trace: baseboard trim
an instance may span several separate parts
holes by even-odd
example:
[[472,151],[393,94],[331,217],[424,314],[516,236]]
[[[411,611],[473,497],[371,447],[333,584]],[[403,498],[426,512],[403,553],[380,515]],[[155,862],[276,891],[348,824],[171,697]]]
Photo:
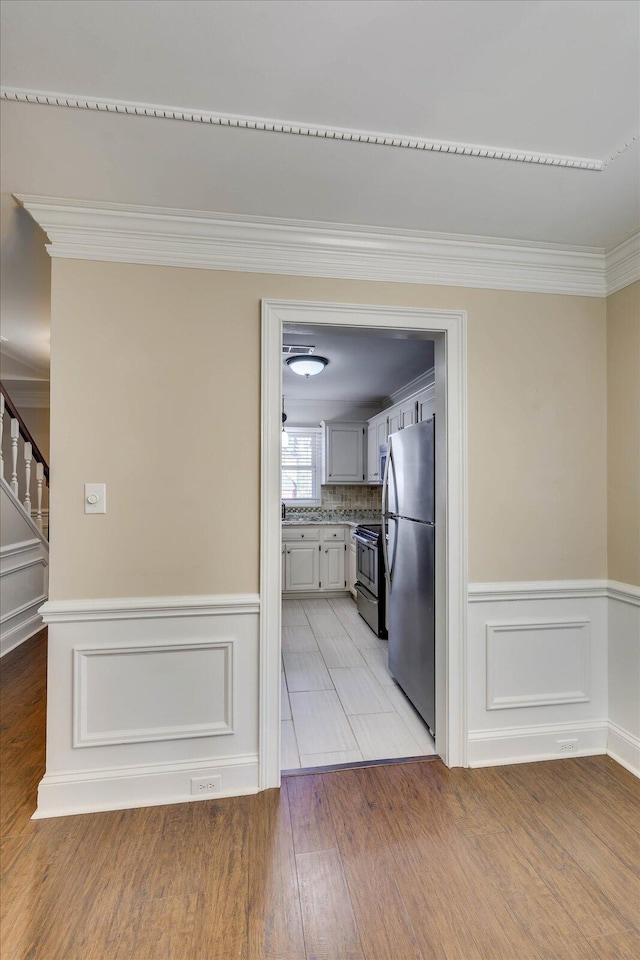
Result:
[[[121,768],[47,774],[41,780],[38,791],[38,805],[32,819],[42,819],[88,813],[216,799],[257,793],[259,789],[259,769],[257,753],[236,756],[175,763],[142,765]],[[222,777],[223,790],[203,795],[191,795],[191,777],[205,777],[211,774]]]
[[282,600],[287,600],[324,599],[334,599],[347,598],[353,595],[348,589],[333,591],[314,591],[298,592],[299,591],[290,592],[282,591]]
[[607,753],[610,757],[640,779],[640,738],[636,737],[612,721],[608,723]]
[[[45,598],[41,597],[34,601],[24,605],[6,615],[0,628],[0,659],[32,637],[42,629],[43,621],[38,609]],[[4,624],[17,618],[21,619],[6,630]]]
[[[478,767],[524,763],[555,759],[567,759],[571,757],[607,754],[608,721],[603,719],[585,721],[534,725],[499,729],[470,731],[468,741],[468,766],[474,768]],[[577,749],[565,754],[561,752],[557,742],[558,738],[564,740],[577,740]]]
[[234,594],[224,595],[130,598],[117,598],[74,600],[51,600],[44,604],[40,610],[45,624],[58,623],[180,617],[209,616],[232,614],[255,614],[260,612],[260,599],[258,594]]

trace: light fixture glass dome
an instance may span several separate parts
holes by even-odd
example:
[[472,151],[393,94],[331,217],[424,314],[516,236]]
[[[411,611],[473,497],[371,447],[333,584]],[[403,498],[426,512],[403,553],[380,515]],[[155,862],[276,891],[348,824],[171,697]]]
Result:
[[307,377],[316,375],[321,372],[328,363],[326,358],[318,356],[294,356],[287,358],[286,362],[287,366],[294,372],[299,375]]

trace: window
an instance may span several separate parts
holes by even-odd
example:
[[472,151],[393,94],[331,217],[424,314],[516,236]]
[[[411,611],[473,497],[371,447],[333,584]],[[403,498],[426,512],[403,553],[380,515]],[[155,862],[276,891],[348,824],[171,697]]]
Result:
[[292,505],[318,505],[320,501],[320,481],[322,448],[320,428],[300,428],[292,427],[287,429],[288,445],[282,448],[282,500]]

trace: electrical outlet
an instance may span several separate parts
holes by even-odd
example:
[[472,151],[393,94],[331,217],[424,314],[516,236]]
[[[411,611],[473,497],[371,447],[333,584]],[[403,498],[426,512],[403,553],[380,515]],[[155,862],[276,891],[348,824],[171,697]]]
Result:
[[569,739],[565,740],[556,741],[559,747],[561,753],[576,752],[578,743],[577,739]]
[[207,795],[219,793],[221,790],[221,775],[212,775],[204,777],[191,778],[191,795]]

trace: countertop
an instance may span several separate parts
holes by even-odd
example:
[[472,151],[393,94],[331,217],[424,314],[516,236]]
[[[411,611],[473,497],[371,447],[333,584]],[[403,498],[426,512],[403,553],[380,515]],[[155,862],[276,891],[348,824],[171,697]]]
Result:
[[329,526],[346,525],[353,527],[363,524],[375,522],[380,522],[379,514],[368,518],[348,519],[344,518],[338,519],[326,519],[316,520],[304,518],[288,518],[282,521],[282,526],[314,526],[325,525]]

